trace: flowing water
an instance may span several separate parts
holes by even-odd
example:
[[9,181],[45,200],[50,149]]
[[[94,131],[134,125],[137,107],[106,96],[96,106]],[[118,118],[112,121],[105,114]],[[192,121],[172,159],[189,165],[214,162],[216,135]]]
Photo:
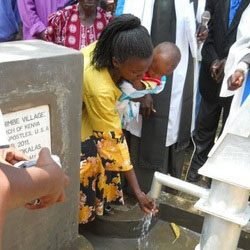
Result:
[[149,243],[148,239],[149,231],[152,220],[152,212],[151,214],[145,215],[142,221],[141,229],[141,233],[140,238],[139,236],[137,243],[138,241],[138,250],[142,250],[147,248]]

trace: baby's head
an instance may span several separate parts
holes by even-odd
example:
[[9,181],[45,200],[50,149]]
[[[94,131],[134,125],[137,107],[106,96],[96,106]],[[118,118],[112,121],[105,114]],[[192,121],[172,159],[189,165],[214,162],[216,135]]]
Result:
[[163,42],[158,45],[154,48],[153,55],[153,61],[148,70],[148,74],[152,77],[153,77],[157,78],[162,76],[165,75],[167,76],[172,74],[174,70],[177,66],[178,65],[181,58],[181,54],[179,49],[174,43],[168,42]]

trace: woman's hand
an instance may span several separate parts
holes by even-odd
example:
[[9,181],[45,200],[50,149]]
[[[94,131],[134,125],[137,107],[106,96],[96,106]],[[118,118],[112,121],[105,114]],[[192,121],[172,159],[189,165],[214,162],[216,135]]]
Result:
[[159,211],[157,209],[154,201],[148,197],[146,195],[144,192],[142,192],[137,181],[136,175],[135,174],[134,169],[130,169],[132,170],[126,171],[124,172],[126,179],[127,180],[129,185],[133,191],[134,194],[136,198],[137,199],[141,209],[146,213],[150,213],[155,214]]
[[138,192],[140,193],[136,195],[136,197],[138,201],[139,205],[142,210],[143,211],[148,214],[151,214],[151,212],[154,216],[158,211],[157,207],[156,209],[156,205],[154,201],[155,200],[150,199],[144,192]]

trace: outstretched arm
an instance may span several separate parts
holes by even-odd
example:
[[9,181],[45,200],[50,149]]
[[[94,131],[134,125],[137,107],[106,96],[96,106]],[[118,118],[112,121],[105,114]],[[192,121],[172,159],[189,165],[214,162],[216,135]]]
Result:
[[24,205],[28,202],[35,199],[40,198],[42,203],[38,208],[51,206],[52,202],[48,203],[43,202],[43,198],[49,196],[53,199],[53,203],[61,201],[61,198],[64,197],[64,187],[68,184],[69,180],[67,176],[63,172],[61,169],[53,160],[48,149],[44,148],[40,152],[36,167],[26,168],[28,169],[22,169],[16,168],[12,166],[0,163],[0,173],[1,185],[0,183],[1,190],[5,194],[6,200],[4,203],[7,210],[9,210],[20,207]]
[[141,209],[146,213],[150,213],[154,214],[158,212],[154,201],[147,197],[145,193],[141,191],[133,168],[131,170],[124,172],[126,178],[136,198],[137,199]]
[[154,212],[155,208],[154,202],[148,199],[144,193],[141,190],[138,184],[137,179],[130,161],[129,153],[126,141],[121,128],[121,122],[119,116],[119,114],[115,111],[114,106],[115,101],[111,91],[107,91],[91,97],[85,94],[84,95],[84,100],[87,111],[90,114],[96,114],[88,116],[91,124],[92,124],[92,128],[97,141],[97,150],[99,155],[105,164],[104,165],[105,170],[124,173],[140,205],[141,209],[145,212],[149,213]]
[[[25,169],[19,169],[3,163],[0,163],[0,241],[2,234],[5,217],[8,211],[23,206],[27,203],[40,197],[40,204],[38,205],[30,206],[31,209],[36,209],[48,207],[56,202],[60,202],[64,200],[64,189],[69,181],[68,177],[64,174],[60,167],[55,163],[51,157],[48,149],[42,149],[39,156],[36,167]],[[13,152],[12,157],[18,154]],[[1,248],[1,240],[0,242],[0,250]]]

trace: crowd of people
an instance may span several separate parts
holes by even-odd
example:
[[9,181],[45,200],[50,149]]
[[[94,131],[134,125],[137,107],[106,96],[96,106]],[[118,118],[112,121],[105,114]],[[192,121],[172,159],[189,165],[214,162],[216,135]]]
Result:
[[[198,184],[201,178],[198,171],[206,161],[209,153],[214,144],[220,118],[222,113],[222,131],[230,112],[231,104],[235,91],[245,86],[250,78],[247,74],[250,62],[250,42],[249,25],[250,0],[192,0],[108,1],[88,0],[71,1],[67,0],[56,1],[48,0],[11,0],[0,2],[0,42],[13,41],[22,26],[23,39],[40,39],[77,50],[82,50],[84,58],[84,66],[81,150],[79,223],[86,223],[93,220],[96,216],[109,212],[111,203],[123,204],[123,188],[127,188],[121,181],[121,173],[125,178],[144,213],[157,213],[156,203],[145,194],[149,191],[154,171],[160,171],[178,178],[183,178],[184,153],[193,137],[194,151],[187,177],[187,181]],[[20,182],[15,175],[17,169],[8,167],[15,161],[26,159],[25,156],[11,148],[0,149],[1,175],[1,193],[0,220],[2,229],[4,215],[8,209],[24,205],[30,209],[39,209],[64,200],[64,187],[68,184],[68,179],[54,162],[46,149],[42,149],[37,163],[37,167],[22,171],[23,178]],[[197,33],[197,23],[202,23],[202,14],[204,10],[209,11],[211,18],[205,30]],[[22,200],[15,195],[15,189],[11,188],[12,182],[19,183],[14,187],[24,192]],[[27,205],[27,202],[38,197],[44,197],[39,204]],[[41,189],[45,182],[52,186],[47,190]],[[232,58],[240,51],[244,51],[236,61]],[[35,185],[31,194],[27,190],[28,185]],[[221,95],[221,88],[231,92],[226,95]],[[197,96],[201,96],[201,102],[196,104]],[[195,111],[198,105],[199,111],[196,118]],[[198,58],[201,49],[202,60]],[[224,74],[229,66],[229,74]],[[148,6],[153,7],[146,13]],[[47,178],[42,176],[48,172]]]
[[[76,49],[80,49],[97,40],[105,27],[112,17],[112,8],[110,11],[109,4],[105,4],[106,11],[100,7],[100,0],[92,1],[63,0],[55,1],[48,0],[44,1],[35,0],[30,1],[24,0],[10,0],[12,1],[0,2],[0,9],[1,18],[0,29],[0,41],[10,41],[14,40],[17,33],[22,29],[22,37],[24,40],[35,39],[40,39]],[[105,3],[107,1],[101,1]]]

